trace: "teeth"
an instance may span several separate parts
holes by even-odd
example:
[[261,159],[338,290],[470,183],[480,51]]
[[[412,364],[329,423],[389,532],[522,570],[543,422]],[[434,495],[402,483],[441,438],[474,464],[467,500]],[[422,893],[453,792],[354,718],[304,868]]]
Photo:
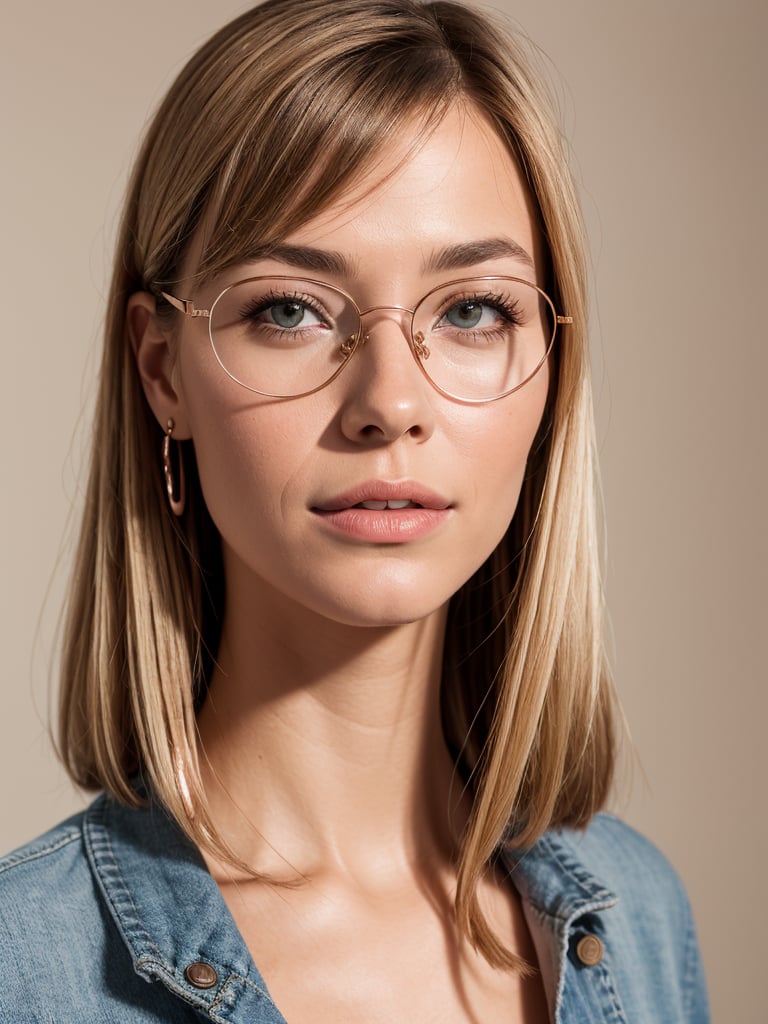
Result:
[[410,499],[396,500],[382,501],[372,500],[360,502],[357,507],[372,510],[380,511],[388,508],[394,510],[403,509],[415,505]]

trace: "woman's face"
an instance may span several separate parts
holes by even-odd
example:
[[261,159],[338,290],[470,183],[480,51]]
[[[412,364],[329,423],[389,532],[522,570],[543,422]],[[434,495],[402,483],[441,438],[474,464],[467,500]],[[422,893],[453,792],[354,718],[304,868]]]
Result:
[[[228,601],[255,600],[268,607],[291,605],[324,618],[355,625],[389,625],[418,620],[437,612],[488,556],[505,533],[517,503],[529,451],[544,408],[548,384],[547,365],[518,392],[490,404],[466,405],[438,393],[422,375],[409,349],[403,314],[382,311],[365,317],[368,338],[334,382],[314,394],[286,400],[270,399],[248,391],[223,373],[210,346],[204,319],[181,318],[174,376],[176,437],[192,436],[205,499],[223,541]],[[511,275],[534,281],[541,272],[541,254],[528,195],[516,165],[490,127],[472,108],[452,111],[419,149],[402,162],[415,134],[406,130],[392,140],[375,173],[284,241],[343,257],[344,271],[318,270],[317,255],[305,269],[272,257],[238,265],[192,295],[197,306],[207,308],[226,284],[254,275],[296,275],[328,282],[349,292],[361,310],[379,306],[413,307],[428,290],[453,279],[481,275]],[[350,508],[391,498],[413,501],[426,508]],[[508,253],[469,248],[499,238],[510,243]],[[514,247],[529,253],[535,270]]]

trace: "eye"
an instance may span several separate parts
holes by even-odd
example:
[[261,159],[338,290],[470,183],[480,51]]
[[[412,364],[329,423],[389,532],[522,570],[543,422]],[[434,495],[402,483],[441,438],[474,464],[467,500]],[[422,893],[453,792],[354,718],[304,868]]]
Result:
[[246,314],[249,319],[259,322],[273,325],[281,329],[288,330],[299,328],[322,326],[324,322],[316,311],[309,305],[301,300],[289,298],[285,298],[264,302]]
[[514,295],[488,295],[478,296],[474,295],[454,302],[441,314],[435,327],[449,327],[462,331],[491,332],[521,325],[525,322],[522,304],[519,297]]
[[485,326],[491,326],[498,318],[498,314],[495,309],[479,299],[468,299],[457,303],[444,313],[444,317],[452,326],[462,329],[472,329]]

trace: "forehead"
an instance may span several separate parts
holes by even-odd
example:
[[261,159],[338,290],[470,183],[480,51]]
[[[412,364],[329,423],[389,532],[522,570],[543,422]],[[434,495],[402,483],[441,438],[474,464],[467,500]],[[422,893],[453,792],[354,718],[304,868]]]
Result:
[[[270,218],[258,217],[263,231],[248,231],[247,237],[230,228],[226,247],[212,263],[205,254],[212,237],[221,245],[222,229],[210,207],[185,254],[181,275],[192,287],[228,280],[235,269],[245,268],[257,274],[276,244],[315,249],[320,255],[309,269],[321,269],[350,283],[359,276],[388,272],[390,277],[412,275],[417,268],[437,265],[439,252],[483,240],[502,238],[521,248],[532,259],[494,271],[517,274],[544,284],[546,271],[538,208],[510,148],[482,112],[466,100],[452,105],[440,120],[425,127],[424,114],[414,113],[397,125],[348,185],[315,213],[286,232],[270,230]],[[287,190],[282,200],[282,214],[294,207],[300,197]],[[331,252],[340,259],[324,260],[323,252]]]
[[338,249],[364,258],[375,253],[380,259],[410,265],[416,257],[427,266],[435,250],[488,238],[505,237],[527,251],[539,267],[541,258],[536,206],[518,166],[505,143],[483,115],[471,105],[454,106],[431,132],[419,140],[416,124],[406,122],[391,137],[368,169],[342,195],[289,235],[285,242]]

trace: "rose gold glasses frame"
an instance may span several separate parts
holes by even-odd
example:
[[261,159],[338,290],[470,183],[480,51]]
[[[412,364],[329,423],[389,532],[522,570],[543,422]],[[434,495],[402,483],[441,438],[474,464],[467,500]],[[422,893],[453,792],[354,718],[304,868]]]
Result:
[[[426,293],[413,309],[397,305],[380,305],[361,310],[351,295],[339,287],[317,280],[279,275],[259,275],[235,281],[222,290],[208,309],[197,308],[192,300],[179,298],[165,291],[159,292],[171,306],[186,316],[207,319],[209,339],[215,356],[223,371],[235,382],[249,391],[269,398],[284,399],[305,397],[316,393],[331,384],[349,363],[353,354],[369,340],[369,335],[363,331],[363,317],[373,312],[394,311],[410,314],[407,341],[415,362],[430,385],[445,397],[464,404],[484,404],[502,399],[521,389],[537,374],[547,359],[553,347],[558,325],[574,324],[573,317],[557,314],[554,304],[546,293],[530,281],[509,275],[490,275],[472,278],[462,278],[442,283]],[[358,315],[359,330],[339,346],[344,360],[330,377],[315,388],[293,395],[277,395],[261,391],[246,384],[229,371],[222,361],[216,348],[211,327],[214,310],[226,293],[242,284],[259,280],[284,281],[299,281],[333,291],[345,298]],[[432,379],[423,364],[429,356],[429,349],[424,344],[424,335],[413,331],[414,318],[419,308],[434,292],[470,281],[481,282],[498,280],[518,282],[532,288],[546,301],[552,313],[553,321],[552,334],[544,354],[534,370],[520,383],[500,394],[487,398],[465,398],[445,390]]]

